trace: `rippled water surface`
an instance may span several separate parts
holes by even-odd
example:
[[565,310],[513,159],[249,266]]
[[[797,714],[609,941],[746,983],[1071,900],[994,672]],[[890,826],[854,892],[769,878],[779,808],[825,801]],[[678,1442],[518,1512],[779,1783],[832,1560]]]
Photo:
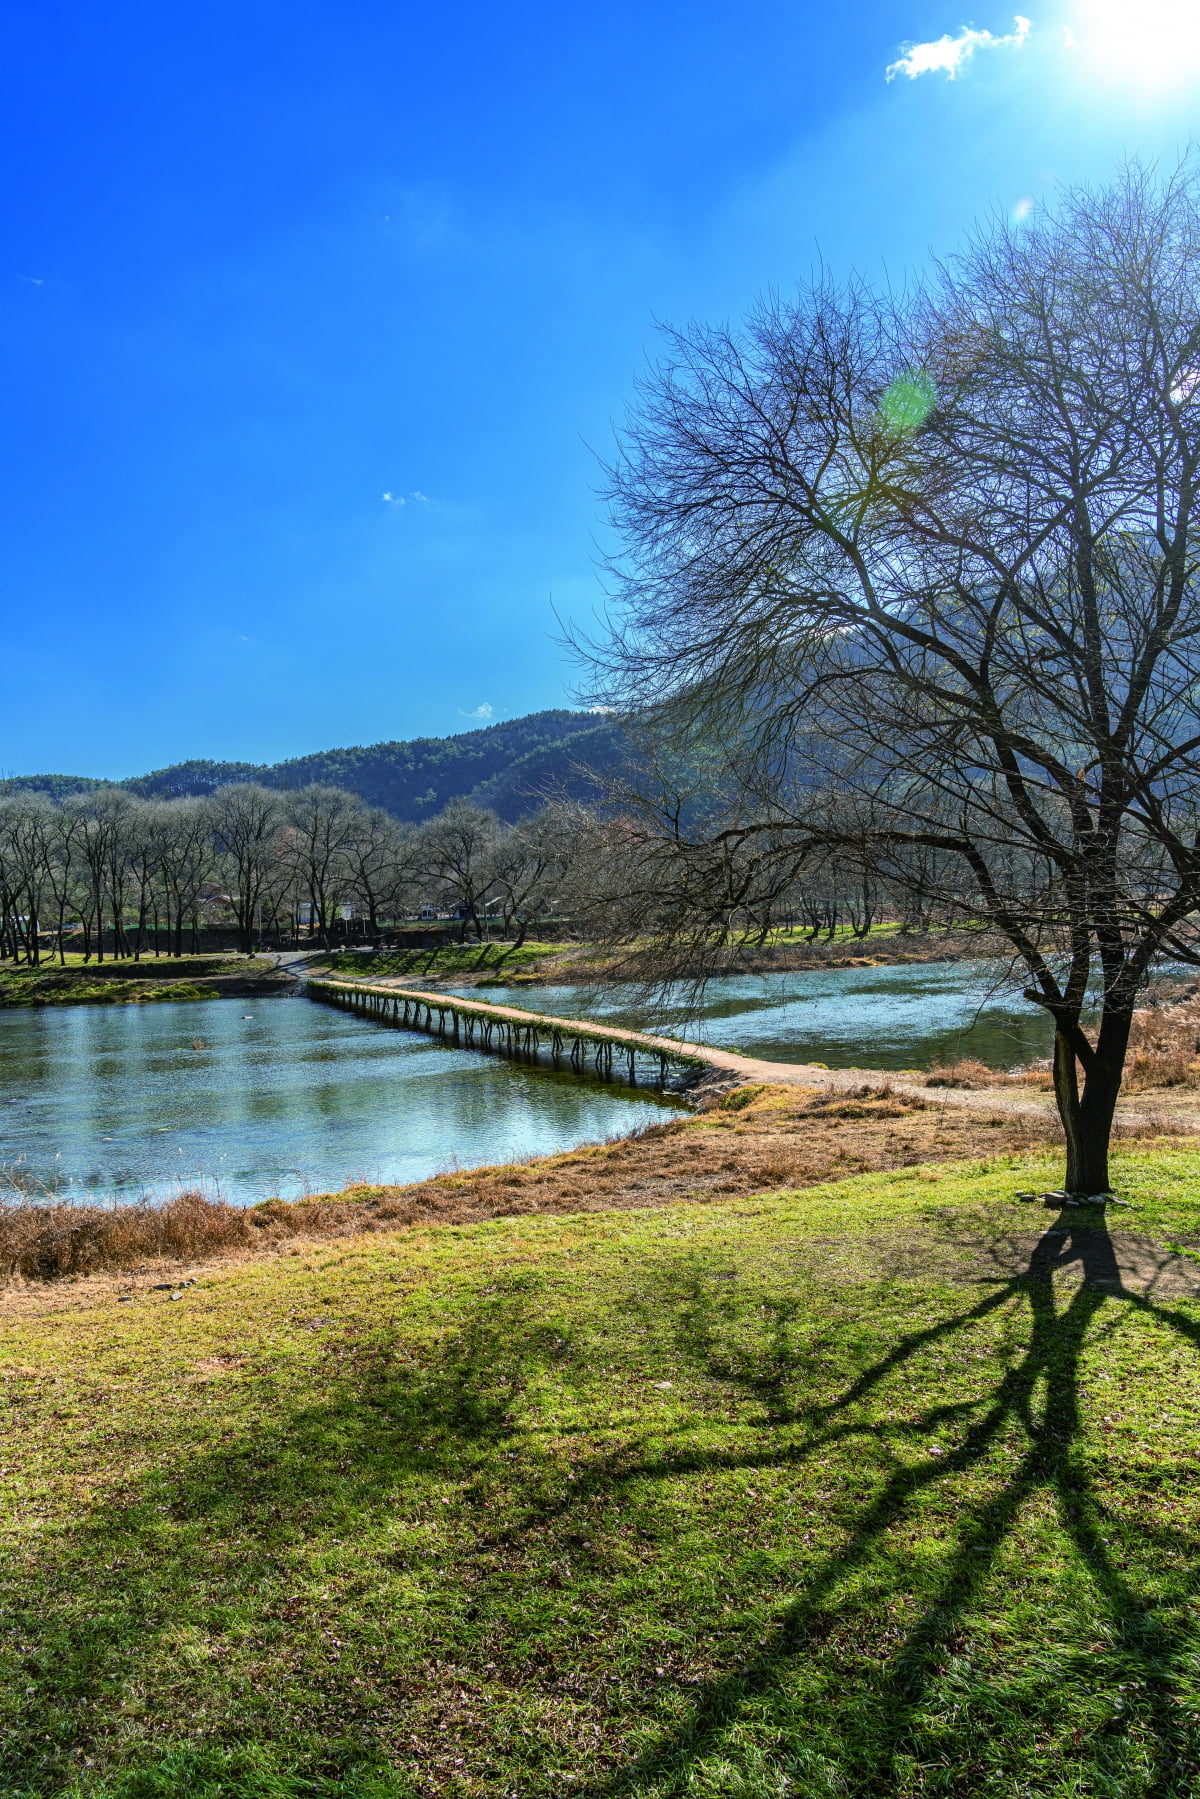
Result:
[[558,1076],[473,1052],[448,1049],[423,1036],[385,1028],[304,999],[258,1000],[0,1010],[0,1170],[16,1170],[16,1184],[77,1198],[163,1196],[199,1183],[237,1203],[337,1189],[356,1179],[406,1182],[446,1169],[545,1153],[613,1135],[675,1112],[654,1096]]
[[859,1066],[890,1068],[928,1067],[970,1055],[996,1067],[1007,1067],[1049,1054],[1052,1033],[1047,1019],[1010,989],[997,990],[997,969],[985,963],[944,962],[883,967],[836,969],[722,978],[710,983],[699,1016],[680,990],[648,1002],[628,989],[589,990],[573,986],[472,989],[474,995],[561,1016],[586,1015],[698,1040],[773,1060],[823,1062],[832,1067]]

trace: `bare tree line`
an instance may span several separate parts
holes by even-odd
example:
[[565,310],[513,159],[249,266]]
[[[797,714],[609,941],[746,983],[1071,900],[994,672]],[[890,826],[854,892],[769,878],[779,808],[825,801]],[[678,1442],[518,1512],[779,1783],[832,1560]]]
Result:
[[334,786],[312,786],[288,795],[253,784],[236,784],[202,798],[145,801],[116,788],[100,788],[55,802],[40,794],[0,789],[0,957],[36,965],[79,949],[87,960],[138,958],[147,953],[179,956],[198,947],[202,929],[235,928],[239,948],[247,953],[264,941],[296,940],[302,935],[327,948],[339,937],[378,944],[385,929],[424,911],[455,918],[461,939],[495,932],[521,945],[533,919],[560,912],[570,868],[572,835],[561,812],[550,805],[514,827],[467,801],[454,801],[438,817],[414,829]]

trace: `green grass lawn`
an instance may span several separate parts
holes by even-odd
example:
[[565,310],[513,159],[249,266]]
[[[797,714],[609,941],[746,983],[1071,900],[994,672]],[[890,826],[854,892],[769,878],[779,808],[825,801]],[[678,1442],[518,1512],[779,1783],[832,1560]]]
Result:
[[[204,1276],[179,1299],[143,1288],[131,1304],[93,1296],[27,1317],[10,1309],[0,1332],[4,1512],[0,1660],[5,1795],[296,1795],[783,1799],[796,1795],[1192,1795],[1200,1775],[1200,1300],[1107,1287],[1104,1228],[1087,1238],[1088,1284],[1023,1275],[1037,1233],[1100,1221],[1018,1205],[1012,1191],[1056,1172],[1052,1162],[918,1169],[739,1203],[434,1229],[344,1242]],[[1163,1245],[1200,1243],[1200,1152],[1131,1147],[1119,1160],[1120,1190],[1139,1204],[1111,1222]],[[1036,1256],[1071,1256],[1070,1236],[1046,1238]]]
[[149,954],[138,961],[127,959],[84,962],[81,955],[68,954],[65,966],[49,957],[38,967],[8,963],[0,965],[0,1006],[34,1006],[91,1003],[141,1003],[218,997],[219,989],[210,983],[213,976],[238,976],[245,979],[269,973],[274,960],[208,955],[156,958]]

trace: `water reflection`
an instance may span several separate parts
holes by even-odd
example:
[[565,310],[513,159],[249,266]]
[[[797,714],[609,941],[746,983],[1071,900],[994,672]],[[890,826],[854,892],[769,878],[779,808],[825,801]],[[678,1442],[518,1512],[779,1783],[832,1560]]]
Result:
[[238,1203],[340,1188],[353,1180],[409,1181],[445,1169],[546,1153],[629,1130],[675,1111],[657,1097],[530,1069],[497,1058],[442,1047],[424,1036],[392,1030],[304,1000],[226,1001],[0,1011],[0,1169],[15,1169],[17,1185],[79,1198],[168,1194],[199,1183]]

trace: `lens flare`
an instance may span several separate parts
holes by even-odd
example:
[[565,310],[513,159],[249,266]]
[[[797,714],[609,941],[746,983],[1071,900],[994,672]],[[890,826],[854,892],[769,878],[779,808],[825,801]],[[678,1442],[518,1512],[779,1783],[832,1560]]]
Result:
[[930,376],[923,372],[905,374],[894,379],[883,394],[880,403],[880,412],[888,429],[901,437],[917,430],[925,421],[936,402],[936,388]]

